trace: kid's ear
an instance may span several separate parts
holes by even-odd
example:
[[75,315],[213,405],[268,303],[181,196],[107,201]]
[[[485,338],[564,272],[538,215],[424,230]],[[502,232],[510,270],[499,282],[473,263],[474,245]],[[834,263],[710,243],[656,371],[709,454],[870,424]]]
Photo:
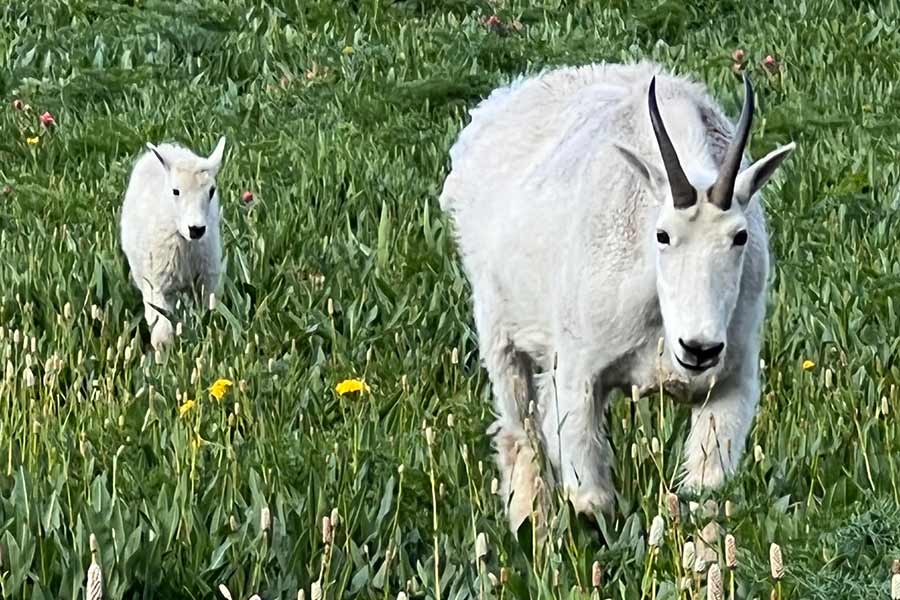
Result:
[[226,140],[226,136],[221,136],[215,148],[206,161],[205,170],[210,171],[213,175],[217,173],[221,166],[223,158]]
[[169,166],[167,162],[163,156],[160,150],[156,146],[149,142],[147,142],[146,145],[147,148],[152,151],[157,158],[165,169],[168,170]]

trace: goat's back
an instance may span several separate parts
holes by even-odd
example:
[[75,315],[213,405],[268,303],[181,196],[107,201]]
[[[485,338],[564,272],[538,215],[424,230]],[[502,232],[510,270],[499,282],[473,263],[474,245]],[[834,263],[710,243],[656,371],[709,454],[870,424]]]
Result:
[[596,166],[584,165],[611,142],[622,142],[662,166],[650,126],[646,105],[647,86],[654,75],[658,78],[657,92],[670,134],[688,173],[716,168],[724,152],[733,127],[701,85],[668,74],[656,63],[641,62],[636,64],[597,64],[551,70],[530,78],[520,77],[507,86],[499,88],[470,112],[471,120],[450,150],[451,168],[440,198],[441,207],[458,218],[473,205],[505,197],[511,188],[527,189],[543,184],[549,175],[558,179],[582,173],[586,167],[596,173]]

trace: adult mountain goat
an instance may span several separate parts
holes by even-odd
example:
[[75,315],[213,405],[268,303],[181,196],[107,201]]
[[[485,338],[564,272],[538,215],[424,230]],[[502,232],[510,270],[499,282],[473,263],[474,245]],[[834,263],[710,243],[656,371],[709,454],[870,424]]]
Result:
[[440,196],[441,207],[453,217],[463,264],[472,287],[480,351],[491,378],[498,420],[492,425],[511,527],[516,528],[532,510],[538,466],[524,427],[529,405],[534,405],[533,423],[553,473],[577,511],[608,510],[614,497],[603,421],[608,396],[613,389],[653,388],[661,381],[693,403],[692,428],[685,447],[682,481],[687,488],[718,487],[739,461],[760,394],[758,366],[769,262],[763,205],[757,193],[795,146],[792,142],[750,165],[742,161],[754,110],[753,90],[746,78],[743,109],[736,129],[701,85],[664,72],[657,64],[603,65],[556,69],[497,90],[471,112],[472,119],[451,149],[452,168]]

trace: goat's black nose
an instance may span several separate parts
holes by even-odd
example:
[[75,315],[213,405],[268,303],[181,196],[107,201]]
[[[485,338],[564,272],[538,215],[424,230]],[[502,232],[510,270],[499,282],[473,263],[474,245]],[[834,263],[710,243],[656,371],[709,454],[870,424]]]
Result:
[[189,234],[191,239],[196,240],[200,239],[204,234],[206,230],[206,226],[189,226]]
[[716,344],[705,344],[696,340],[691,340],[685,341],[679,337],[679,343],[681,347],[697,359],[698,364],[717,358],[721,353],[724,348],[725,344],[720,342]]

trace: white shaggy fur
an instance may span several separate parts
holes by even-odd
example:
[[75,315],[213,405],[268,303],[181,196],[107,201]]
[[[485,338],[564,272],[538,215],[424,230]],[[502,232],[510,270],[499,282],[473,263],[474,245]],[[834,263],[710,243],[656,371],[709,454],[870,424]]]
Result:
[[[472,119],[451,149],[452,168],[440,197],[441,207],[453,217],[463,263],[471,284],[480,351],[491,378],[498,418],[492,427],[511,525],[515,530],[532,508],[536,470],[523,425],[528,403],[534,399],[536,428],[554,477],[580,512],[611,508],[613,493],[603,421],[608,394],[615,389],[664,387],[694,403],[691,431],[684,451],[683,484],[691,488],[719,486],[739,461],[760,394],[758,360],[768,271],[768,243],[763,208],[756,193],[794,146],[780,148],[746,169],[736,179],[733,205],[725,211],[710,203],[704,192],[714,182],[735,128],[701,85],[668,74],[652,63],[628,65],[604,64],[550,71],[497,90],[471,112]],[[687,178],[701,197],[691,208],[675,209],[648,112],[648,85],[654,75],[661,114]],[[719,361],[700,373],[682,367],[678,339],[725,344]],[[741,229],[750,237],[745,246],[735,241]],[[657,243],[657,231],[666,231],[670,243]],[[663,356],[657,354],[660,337],[666,341]]]
[[204,300],[217,291],[222,265],[221,247],[219,226],[220,210],[215,179],[222,162],[225,140],[222,136],[209,158],[199,157],[189,150],[174,144],[146,145],[150,149],[137,160],[128,185],[121,214],[121,245],[129,263],[133,280],[142,293],[146,320],[151,329],[151,341],[154,348],[160,348],[171,340],[174,331],[172,322],[158,310],[171,311],[171,294],[200,280]]

